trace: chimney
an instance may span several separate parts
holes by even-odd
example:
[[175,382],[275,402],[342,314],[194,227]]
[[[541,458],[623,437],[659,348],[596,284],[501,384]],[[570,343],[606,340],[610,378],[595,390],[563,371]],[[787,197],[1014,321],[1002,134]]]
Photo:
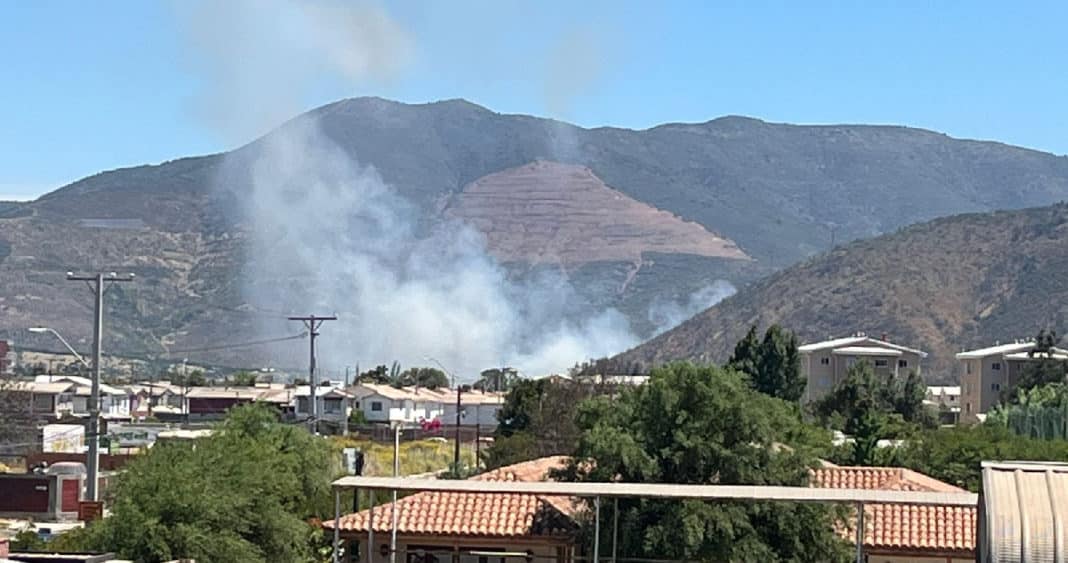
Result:
[[9,540],[5,538],[6,539],[0,539],[0,558],[7,558],[10,553],[9,548]]
[[883,342],[887,342],[888,341],[888,337],[886,332],[882,333],[881,338]]

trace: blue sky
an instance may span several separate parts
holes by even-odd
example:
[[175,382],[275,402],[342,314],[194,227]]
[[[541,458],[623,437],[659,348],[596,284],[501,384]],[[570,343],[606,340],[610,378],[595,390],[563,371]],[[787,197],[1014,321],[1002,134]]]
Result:
[[[253,87],[262,84],[273,92],[285,84],[287,96],[272,101],[291,114],[344,97],[376,95],[414,103],[462,97],[501,112],[549,115],[587,126],[609,125],[642,128],[669,121],[702,121],[731,113],[793,123],[881,123],[925,127],[960,137],[992,139],[1062,154],[1068,153],[1068,77],[1063,62],[1068,54],[1068,3],[939,2],[681,2],[452,1],[367,4],[390,21],[389,49],[370,51],[369,67],[341,73],[337,66],[306,64],[329,48],[305,37],[301,49],[292,48],[293,32],[287,21],[295,8],[286,0],[236,3],[215,19],[213,3],[191,11],[188,2],[109,1],[99,2],[0,0],[0,198],[30,198],[97,171],[230,149],[276,122],[254,122],[262,114]],[[241,88],[233,88],[226,67],[215,66],[213,48],[224,48],[232,33],[244,43],[237,56],[253,61]],[[225,111],[249,113],[235,128],[205,116],[206,101],[229,95]],[[264,78],[276,63],[291,72]],[[204,48],[204,33],[214,33],[214,47]]]

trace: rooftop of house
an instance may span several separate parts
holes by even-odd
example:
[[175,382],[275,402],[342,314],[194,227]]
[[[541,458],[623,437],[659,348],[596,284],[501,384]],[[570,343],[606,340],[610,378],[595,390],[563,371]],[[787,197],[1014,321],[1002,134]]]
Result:
[[821,350],[860,346],[867,346],[883,348],[887,348],[901,352],[917,354],[922,358],[927,357],[927,353],[921,350],[900,345],[890,342],[886,337],[880,338],[874,338],[861,333],[852,336],[840,338],[834,338],[819,342],[809,343],[801,346],[797,349],[803,353],[809,353]]
[[1046,358],[1061,361],[1068,360],[1068,350],[1064,350],[1059,348],[1054,348],[1047,354],[1031,354],[1031,352],[1020,352],[1005,354],[1003,357],[1008,360],[1027,361]]
[[[502,538],[567,536],[575,530],[574,516],[578,506],[571,498],[547,497],[530,494],[460,493],[453,492],[421,492],[397,501],[397,533],[451,536],[469,536]],[[553,456],[504,467],[471,478],[478,481],[543,481],[548,479],[550,470],[565,466],[567,457]],[[366,533],[371,523],[371,509],[341,517],[340,530]],[[391,528],[391,504],[386,503],[373,508],[373,527],[376,532],[389,532]],[[325,521],[324,526],[332,529],[333,521]]]
[[936,396],[947,395],[945,396],[960,395],[961,393],[961,386],[927,386],[927,392],[929,395]]
[[[977,508],[950,506],[916,506],[872,504],[865,507],[864,545],[869,548],[905,552],[928,551],[932,550],[950,553],[972,553],[976,548],[976,536]],[[850,489],[891,490],[938,492],[964,492],[963,489],[908,469],[897,467],[843,467],[827,463],[813,471],[810,483],[812,487]],[[855,538],[855,531],[847,527],[839,531],[847,539]]]

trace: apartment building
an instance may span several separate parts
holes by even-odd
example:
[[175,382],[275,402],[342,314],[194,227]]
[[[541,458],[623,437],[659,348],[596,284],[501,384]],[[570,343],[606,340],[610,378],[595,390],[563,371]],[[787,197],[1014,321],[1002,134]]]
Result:
[[888,377],[905,377],[910,371],[921,375],[921,362],[928,354],[921,350],[900,345],[889,341],[885,335],[880,338],[870,337],[863,333],[859,333],[853,336],[833,339],[803,345],[798,348],[801,355],[802,371],[807,383],[803,401],[808,402],[815,401],[829,393],[838,383],[845,379],[849,369],[859,361],[866,361],[871,364],[876,374]]
[[[989,347],[957,353],[956,358],[961,364],[961,422],[979,422],[985,413],[996,405],[1005,393],[1009,392],[1016,383],[1027,364],[1038,359],[1031,354],[1037,345],[1034,341],[1017,341],[1007,344],[997,344]],[[1053,347],[1051,358],[1068,361],[1068,350]]]

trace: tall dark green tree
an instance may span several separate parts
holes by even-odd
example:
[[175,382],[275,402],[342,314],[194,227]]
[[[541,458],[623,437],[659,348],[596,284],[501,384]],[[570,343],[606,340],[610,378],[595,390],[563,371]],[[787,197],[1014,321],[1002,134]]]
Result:
[[752,326],[744,338],[736,344],[735,350],[728,362],[728,366],[749,376],[750,382],[754,389],[771,396],[794,402],[798,401],[804,393],[805,381],[801,372],[800,355],[798,351],[798,340],[794,334],[775,324],[768,328],[762,339],[758,339],[756,326]]
[[431,389],[446,388],[449,386],[449,379],[445,372],[439,369],[431,367],[414,367],[407,369],[400,373],[399,378],[399,382],[401,386],[417,386]]
[[[622,390],[617,396],[596,398],[582,403],[577,423],[582,432],[572,465],[558,477],[574,480],[696,484],[805,485],[816,460],[814,448],[828,444],[828,434],[803,425],[793,405],[750,389],[745,377],[733,370],[681,363],[654,369],[644,386]],[[837,514],[829,507],[798,503],[719,503],[650,499],[619,499],[620,557],[720,561],[833,561],[848,558],[848,548],[833,532]]]

